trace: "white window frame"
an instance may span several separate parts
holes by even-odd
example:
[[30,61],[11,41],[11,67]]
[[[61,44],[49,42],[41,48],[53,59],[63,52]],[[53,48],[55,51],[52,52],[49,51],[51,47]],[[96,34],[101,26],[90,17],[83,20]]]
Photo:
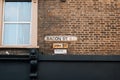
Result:
[[3,20],[4,11],[4,0],[0,0],[0,48],[38,48],[37,43],[37,30],[38,22],[37,24],[38,18],[37,20],[38,14],[38,0],[31,0],[32,5],[31,9],[32,7],[31,12],[32,10],[31,14],[32,12],[31,17],[31,22],[5,22],[6,23],[19,23],[17,24],[22,23],[24,24],[25,23],[30,23],[30,44],[28,45],[29,44],[25,45],[27,44],[21,45],[4,45],[3,42],[3,35],[4,37],[3,33],[4,29],[3,31],[4,27],[4,18]]

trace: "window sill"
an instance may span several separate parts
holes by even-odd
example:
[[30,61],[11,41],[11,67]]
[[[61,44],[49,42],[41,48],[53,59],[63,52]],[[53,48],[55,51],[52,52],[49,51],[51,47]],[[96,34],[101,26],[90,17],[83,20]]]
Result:
[[39,48],[39,46],[22,46],[24,45],[20,46],[10,46],[6,45],[8,46],[0,46],[0,48]]

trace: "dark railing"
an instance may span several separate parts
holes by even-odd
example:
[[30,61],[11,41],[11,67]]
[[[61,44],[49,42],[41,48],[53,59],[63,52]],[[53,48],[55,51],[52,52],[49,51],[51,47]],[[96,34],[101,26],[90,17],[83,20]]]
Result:
[[31,49],[29,55],[0,55],[0,80],[120,80],[120,75],[119,77],[120,71],[120,56],[96,56],[91,55],[87,56],[69,55],[42,55],[35,49]]

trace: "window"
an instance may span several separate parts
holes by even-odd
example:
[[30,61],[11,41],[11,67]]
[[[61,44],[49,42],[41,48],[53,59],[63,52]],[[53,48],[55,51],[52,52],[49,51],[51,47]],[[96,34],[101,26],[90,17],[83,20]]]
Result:
[[0,19],[0,26],[1,30],[0,31],[0,47],[6,47],[4,48],[8,47],[21,48],[27,47],[25,48],[36,48],[37,46],[37,6],[38,4],[37,0],[31,0],[33,1],[29,0],[1,0],[0,3],[0,14],[1,12]]

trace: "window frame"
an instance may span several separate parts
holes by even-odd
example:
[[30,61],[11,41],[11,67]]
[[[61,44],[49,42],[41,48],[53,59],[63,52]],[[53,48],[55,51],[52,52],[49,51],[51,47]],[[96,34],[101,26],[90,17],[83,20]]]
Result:
[[[3,38],[3,29],[4,25],[3,27],[4,23],[4,20],[3,22],[4,19],[3,20],[4,11],[4,0],[0,0],[0,48],[38,48],[37,43],[37,31],[38,21],[37,23],[38,19],[37,16],[38,18],[38,0],[31,0],[32,5],[30,6],[32,6],[31,13],[31,27],[30,32],[31,30],[30,34],[31,32],[30,37],[30,45],[3,45],[3,40],[2,42]],[[12,3],[12,0],[11,1]]]

